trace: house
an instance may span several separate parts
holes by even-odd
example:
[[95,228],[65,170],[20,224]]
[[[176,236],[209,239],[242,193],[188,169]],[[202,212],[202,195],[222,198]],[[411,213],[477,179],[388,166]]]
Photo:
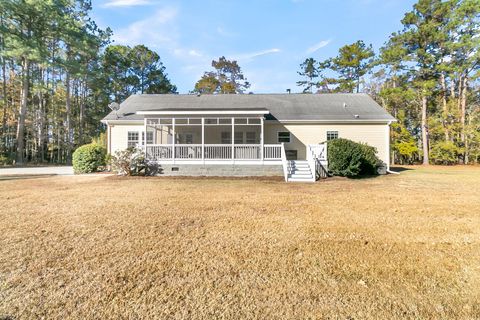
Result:
[[376,148],[380,159],[389,167],[389,126],[395,119],[366,94],[256,94],[234,95],[181,95],[167,94],[163,95],[143,94],[131,96],[101,121],[107,125],[109,153],[135,146],[141,147],[149,160],[157,163],[165,174],[197,175],[284,175],[287,181],[314,181],[326,168],[326,142],[339,137],[365,143]]

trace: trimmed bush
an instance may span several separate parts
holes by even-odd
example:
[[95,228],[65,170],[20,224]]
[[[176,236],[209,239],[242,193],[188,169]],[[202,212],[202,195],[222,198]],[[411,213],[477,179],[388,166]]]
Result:
[[376,155],[376,149],[373,147],[346,139],[335,139],[327,142],[328,153],[328,162],[329,172],[334,175],[350,177],[354,177],[364,175],[373,175],[377,174],[377,168],[381,163],[381,162]]
[[74,153],[72,158],[74,171],[76,174],[83,173],[90,173],[98,171],[99,167],[104,167],[106,164],[106,156],[107,152],[105,147],[93,143],[91,144],[83,145],[76,149]]
[[146,160],[143,153],[141,149],[133,148],[129,148],[125,150],[116,151],[114,155],[111,156],[110,161],[111,166],[113,171],[119,175],[124,175],[128,176],[137,175],[145,175],[146,167],[147,167]]

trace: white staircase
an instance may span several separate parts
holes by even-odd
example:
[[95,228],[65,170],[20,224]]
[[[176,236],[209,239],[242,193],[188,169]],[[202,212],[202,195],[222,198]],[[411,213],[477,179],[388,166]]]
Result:
[[312,170],[308,161],[304,160],[289,160],[288,163],[288,169],[287,182],[315,182],[314,174]]
[[315,182],[319,178],[326,178],[328,175],[326,168],[328,168],[327,155],[327,148],[326,143],[314,145],[307,145],[306,160],[287,160],[284,143],[281,144],[281,154],[282,164],[285,180],[287,182]]

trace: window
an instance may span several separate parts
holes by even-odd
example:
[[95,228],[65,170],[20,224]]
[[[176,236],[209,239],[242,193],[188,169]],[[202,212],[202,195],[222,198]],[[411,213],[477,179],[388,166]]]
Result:
[[224,144],[231,144],[231,132],[221,132],[221,143]]
[[128,131],[127,136],[127,148],[136,147],[139,142],[139,132],[137,131]]
[[257,143],[256,132],[246,132],[246,143],[249,144],[255,144]]
[[242,144],[243,142],[243,132],[235,132],[234,139],[235,140],[234,143],[237,144]]
[[278,142],[281,143],[290,143],[291,139],[290,132],[278,132]]
[[327,131],[327,141],[335,139],[339,138],[338,137],[338,131]]
[[[147,144],[153,144],[154,142],[154,132],[152,131],[147,131]],[[145,133],[146,132],[142,131],[142,139],[140,143],[142,145],[146,144],[145,143]]]
[[179,134],[178,135],[178,143],[181,144],[193,144],[193,134],[191,133],[181,133]]

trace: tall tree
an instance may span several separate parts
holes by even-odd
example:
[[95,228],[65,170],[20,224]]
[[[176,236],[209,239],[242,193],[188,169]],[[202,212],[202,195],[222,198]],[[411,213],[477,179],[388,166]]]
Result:
[[205,72],[201,79],[196,82],[194,92],[211,94],[216,93],[227,94],[244,93],[250,86],[250,84],[244,76],[241,68],[235,60],[228,60],[223,56],[217,60],[212,61],[213,72]]
[[25,121],[27,113],[29,95],[30,93],[30,80],[31,64],[44,59],[46,55],[46,48],[43,38],[46,37],[49,30],[47,23],[52,17],[52,13],[56,10],[50,3],[39,0],[23,1],[4,0],[2,4],[6,21],[3,28],[4,47],[2,53],[2,57],[9,57],[15,60],[21,67],[22,86],[20,93],[20,103],[16,137],[16,164],[23,164],[25,155]]
[[160,59],[160,57],[156,52],[152,51],[143,45],[137,45],[130,50],[128,57],[131,62],[131,73],[138,79],[137,92],[144,93],[154,93],[158,94],[163,93],[176,93],[176,86],[173,85],[168,78],[165,69],[166,69]]
[[439,31],[445,22],[449,12],[449,3],[441,0],[421,0],[415,4],[412,11],[407,13],[402,20],[405,29],[400,33],[396,34],[391,37],[391,42],[401,44],[406,50],[406,55],[405,59],[409,61],[410,71],[413,75],[413,82],[419,94],[421,105],[421,133],[423,160],[423,164],[429,164],[429,147],[428,114],[429,97],[432,95],[439,77],[440,49],[440,43],[444,35]]
[[354,92],[355,88],[357,93],[360,92],[360,81],[363,76],[372,69],[373,65],[372,65],[374,54],[373,49],[371,45],[367,46],[363,41],[360,40],[352,44],[340,47],[338,56],[330,60],[330,68],[339,73],[338,86],[338,90],[344,92]]
[[318,86],[318,81],[315,80],[319,77],[319,71],[317,67],[317,61],[312,58],[307,58],[300,66],[301,71],[298,72],[299,75],[305,78],[305,80],[298,81],[297,84],[299,86],[304,87],[303,93],[313,93],[313,89]]

